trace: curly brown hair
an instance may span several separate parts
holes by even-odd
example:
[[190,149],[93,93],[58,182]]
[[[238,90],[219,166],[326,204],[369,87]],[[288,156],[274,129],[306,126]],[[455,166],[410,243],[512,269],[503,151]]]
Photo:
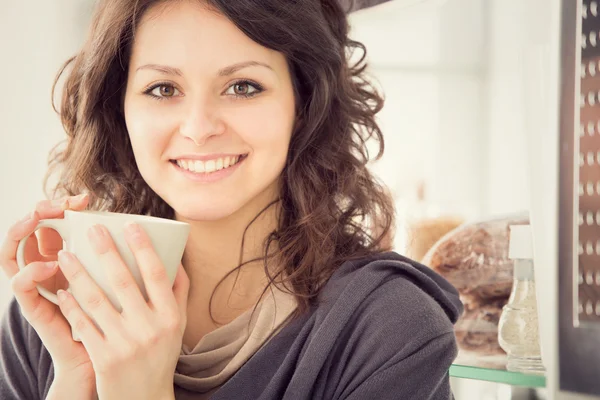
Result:
[[[202,0],[230,20],[253,41],[286,55],[292,76],[296,99],[296,120],[283,173],[277,229],[266,239],[264,250],[265,270],[272,284],[278,279],[298,298],[298,312],[305,312],[314,302],[322,286],[343,262],[386,250],[394,219],[393,205],[388,193],[366,167],[371,158],[366,143],[373,140],[379,147],[377,159],[384,153],[383,135],[374,118],[383,106],[383,98],[365,77],[366,50],[363,44],[348,38],[349,27],[345,11],[336,0]],[[58,175],[57,184],[51,190],[50,196],[87,192],[91,194],[91,208],[126,213],[150,215],[174,219],[174,211],[143,180],[137,168],[126,128],[123,107],[130,51],[137,23],[148,8],[164,0],[102,0],[97,4],[89,35],[81,50],[63,66],[56,79],[55,85],[70,66],[62,91],[61,119],[67,134],[66,146],[53,149],[47,178]],[[278,270],[267,269],[267,259],[277,258]],[[356,51],[363,52],[356,63],[348,61]]]

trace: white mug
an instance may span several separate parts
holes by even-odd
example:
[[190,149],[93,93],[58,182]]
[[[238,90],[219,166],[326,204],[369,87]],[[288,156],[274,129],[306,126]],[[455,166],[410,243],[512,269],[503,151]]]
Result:
[[[149,237],[155,251],[165,267],[170,283],[173,284],[186,244],[190,229],[189,224],[168,219],[147,216],[97,211],[79,211],[65,210],[63,219],[55,219],[41,220],[35,230],[42,228],[50,228],[56,230],[63,239],[65,244],[64,248],[75,255],[85,269],[111,302],[117,311],[121,312],[122,308],[111,287],[104,267],[101,263],[88,238],[87,232],[93,225],[101,224],[107,228],[123,260],[131,272],[145,299],[147,295],[141,274],[134,257],[125,240],[124,231],[125,225],[129,222],[135,222],[144,230]],[[17,263],[20,268],[24,268],[26,264],[24,259],[25,245],[29,236],[19,242],[17,253]],[[59,304],[56,294],[38,285],[37,289],[42,296],[55,304]],[[81,303],[74,293],[76,300]],[[87,312],[83,304],[82,309]],[[67,291],[72,292],[69,287]]]

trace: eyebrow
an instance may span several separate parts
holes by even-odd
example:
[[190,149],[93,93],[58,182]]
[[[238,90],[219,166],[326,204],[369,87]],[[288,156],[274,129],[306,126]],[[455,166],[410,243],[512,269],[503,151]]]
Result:
[[248,61],[244,62],[241,62],[221,69],[218,73],[219,76],[228,76],[233,74],[242,69],[252,67],[258,66],[273,70],[273,68],[268,64],[256,61]]
[[183,75],[180,69],[172,67],[162,65],[154,64],[147,64],[137,68],[136,71],[144,70],[148,69],[149,70],[154,70],[167,75],[172,75],[181,76]]
[[[271,66],[265,63],[256,61],[246,61],[244,62],[237,63],[227,67],[222,68],[218,73],[219,76],[229,76],[233,74],[242,69],[252,67],[258,66],[273,70]],[[157,71],[164,74],[169,75],[182,76],[183,74],[181,70],[177,68],[163,65],[155,64],[147,64],[137,68],[136,72],[141,70],[148,69]]]

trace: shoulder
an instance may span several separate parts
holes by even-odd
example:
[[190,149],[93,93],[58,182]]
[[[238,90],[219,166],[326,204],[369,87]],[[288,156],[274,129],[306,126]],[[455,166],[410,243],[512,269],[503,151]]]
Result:
[[445,309],[453,307],[458,308],[457,304],[440,302],[438,298],[427,292],[413,280],[404,276],[400,276],[383,282],[366,297],[357,311],[357,316],[367,324],[378,328],[377,335],[386,338],[386,333],[397,332],[390,340],[397,342],[399,338],[397,333],[402,332],[402,336],[413,339],[421,337],[425,340],[447,333],[453,332],[454,314],[449,315]]
[[317,325],[326,324],[328,329],[339,329],[341,336],[353,340],[363,350],[364,356],[369,358],[378,353],[382,359],[395,355],[400,357],[408,355],[430,342],[442,337],[451,349],[450,354],[455,352],[454,324],[462,313],[463,307],[456,289],[440,276],[425,266],[394,253],[386,253],[369,258],[347,263],[341,267],[322,291],[320,303],[317,310]]
[[394,253],[386,253],[344,264],[322,290],[319,303],[314,313],[311,340],[318,343],[318,353],[327,353],[327,376],[336,398],[367,398],[377,392],[377,398],[449,398],[448,369],[458,352],[454,332],[454,323],[462,312],[462,306],[456,290],[440,276],[426,267]]
[[339,301],[354,305],[356,311],[368,317],[372,312],[376,315],[389,316],[391,320],[401,322],[417,318],[424,323],[434,323],[429,317],[443,322],[447,329],[452,329],[453,325],[463,312],[463,307],[457,290],[446,280],[428,267],[393,252],[388,252],[348,262],[341,266],[323,289],[320,296],[321,303],[319,307],[329,308]]

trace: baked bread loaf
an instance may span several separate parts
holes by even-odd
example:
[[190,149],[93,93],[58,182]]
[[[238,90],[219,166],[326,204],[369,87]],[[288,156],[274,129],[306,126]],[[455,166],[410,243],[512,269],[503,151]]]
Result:
[[427,265],[444,277],[466,298],[492,299],[500,297],[509,297],[512,285],[513,263],[508,257],[510,225],[527,224],[529,219],[525,216],[521,215],[511,217],[491,220],[480,222],[464,224],[448,233],[442,238],[430,249],[422,260],[423,264]]
[[457,288],[466,310],[454,327],[459,348],[462,352],[484,356],[500,356],[505,354],[498,342],[498,323],[504,306],[508,301],[511,292],[513,280],[513,261],[508,258],[510,225],[529,224],[528,217],[522,214],[484,221],[464,224],[448,233],[438,241],[423,258],[422,263],[430,267],[444,277]]
[[464,222],[461,218],[450,216],[440,216],[421,219],[413,222],[408,226],[407,233],[407,243],[406,256],[414,260],[421,262],[429,250],[445,235],[459,226]]
[[465,303],[465,311],[463,315],[455,325],[455,334],[457,339],[457,343],[460,349],[471,352],[475,352],[480,355],[496,355],[505,354],[498,342],[498,323],[502,312],[502,308],[508,301],[507,297],[502,299],[490,300],[485,303]]

